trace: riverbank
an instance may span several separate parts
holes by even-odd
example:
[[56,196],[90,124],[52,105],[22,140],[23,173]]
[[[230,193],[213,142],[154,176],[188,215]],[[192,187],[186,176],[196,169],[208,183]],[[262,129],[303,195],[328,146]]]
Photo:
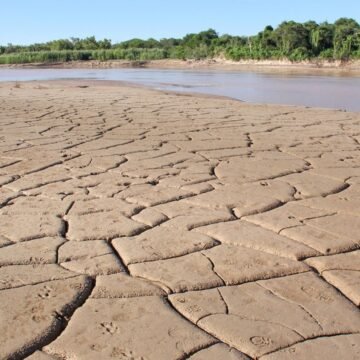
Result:
[[24,358],[35,352],[33,359],[43,357],[96,359],[145,358],[151,360],[186,359],[291,359],[294,352],[304,359],[330,353],[334,359],[356,358],[360,350],[359,279],[360,182],[359,135],[360,113],[290,106],[248,104],[220,98],[169,93],[104,81],[62,80],[9,83],[0,83],[0,279],[0,334],[0,358]]
[[133,68],[175,69],[206,69],[229,70],[243,70],[285,72],[312,72],[316,73],[331,72],[339,72],[360,73],[360,60],[348,61],[349,62],[337,61],[307,61],[295,63],[287,60],[269,60],[265,61],[247,60],[237,62],[223,59],[197,60],[177,60],[168,59],[164,60],[138,61],[117,60],[109,61],[76,61],[56,63],[36,63],[24,64],[0,65],[0,68],[49,68],[72,69],[82,68],[89,69],[100,69]]

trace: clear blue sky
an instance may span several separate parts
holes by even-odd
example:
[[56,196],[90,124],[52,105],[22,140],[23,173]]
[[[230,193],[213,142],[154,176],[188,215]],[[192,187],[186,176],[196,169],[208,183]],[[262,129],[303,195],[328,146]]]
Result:
[[252,35],[260,31],[268,24],[275,26],[284,20],[306,21],[311,19],[320,22],[327,20],[331,22],[340,17],[352,17],[360,22],[360,0],[195,0],[89,0],[2,0],[0,6],[0,44],[12,43],[17,44],[27,44],[37,42],[43,42],[55,39],[74,37],[84,37],[94,35],[98,38],[109,38],[116,42],[136,37],[145,38],[181,37],[188,33],[214,28],[221,34],[228,33],[235,35]]

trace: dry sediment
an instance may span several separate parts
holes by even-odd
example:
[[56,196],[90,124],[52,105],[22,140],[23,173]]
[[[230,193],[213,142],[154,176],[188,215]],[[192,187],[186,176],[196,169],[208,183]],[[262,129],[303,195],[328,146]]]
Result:
[[300,107],[255,105],[211,97],[170,94],[138,88],[83,81],[0,84],[0,335],[0,359],[153,359],[304,359],[325,357],[329,359],[358,359],[360,355],[360,250],[360,114]]

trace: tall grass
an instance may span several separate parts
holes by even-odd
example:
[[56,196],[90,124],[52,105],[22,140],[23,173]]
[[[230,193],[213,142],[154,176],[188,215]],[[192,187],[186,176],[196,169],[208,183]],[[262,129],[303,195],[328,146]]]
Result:
[[129,49],[119,49],[97,50],[82,50],[50,51],[28,52],[23,52],[0,55],[0,64],[12,64],[35,63],[54,63],[59,62],[80,61],[97,60],[101,61],[114,60],[130,60],[134,61],[151,60],[164,59],[168,57],[168,52],[164,49],[143,49],[131,48]]
[[42,51],[38,52],[21,52],[17,53],[5,54],[0,56],[0,64],[9,64],[32,63],[43,63],[64,62],[76,60],[89,60],[91,57],[91,51]]

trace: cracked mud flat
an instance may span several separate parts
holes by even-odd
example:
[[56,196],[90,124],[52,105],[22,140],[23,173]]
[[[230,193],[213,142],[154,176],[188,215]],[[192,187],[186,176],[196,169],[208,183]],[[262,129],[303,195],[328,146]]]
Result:
[[360,359],[360,114],[298,107],[251,105],[225,99],[162,93],[145,89],[93,82],[61,81],[0,86],[0,359],[110,359],[155,360],[190,359],[194,360],[243,359],[285,360],[290,359]]

